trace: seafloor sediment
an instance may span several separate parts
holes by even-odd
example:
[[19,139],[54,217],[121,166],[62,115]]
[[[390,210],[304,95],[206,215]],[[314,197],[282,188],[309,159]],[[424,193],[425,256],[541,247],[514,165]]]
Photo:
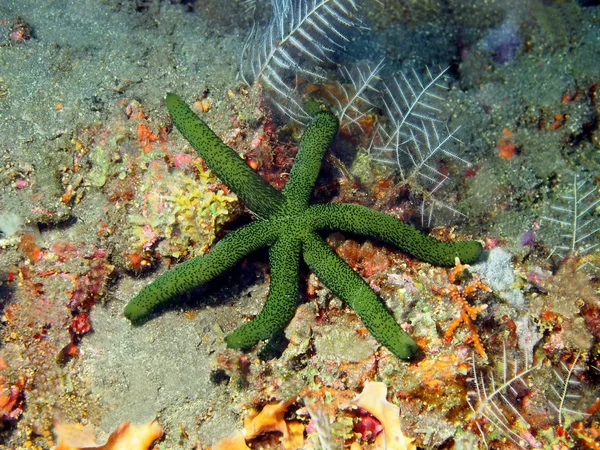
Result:
[[[369,92],[355,104],[361,113],[342,117],[342,128],[324,162],[313,201],[358,203],[389,213],[445,240],[478,239],[485,244],[485,259],[469,268],[440,268],[410,258],[391,246],[341,233],[324,234],[331,247],[374,288],[422,351],[412,363],[399,360],[372,338],[356,315],[303,268],[298,311],[281,339],[244,353],[226,348],[224,336],[260,311],[268,293],[269,269],[266,251],[250,256],[208,287],[195,290],[143,325],[133,326],[123,315],[124,306],[140,289],[173,265],[204,253],[227,232],[250,220],[251,214],[214,175],[172,125],[164,103],[165,92],[177,92],[222,140],[242,154],[248,164],[278,189],[285,184],[304,126],[281,113],[282,100],[266,83],[250,86],[240,78],[240,56],[254,16],[260,28],[269,21],[269,2],[77,0],[68,2],[3,0],[0,13],[0,448],[86,448],[79,425],[94,425],[98,444],[127,420],[142,426],[157,419],[165,434],[153,447],[162,449],[223,448],[378,448],[383,437],[397,439],[397,448],[599,448],[598,383],[600,376],[599,270],[600,100],[600,7],[593,1],[449,1],[367,2],[349,15],[365,25],[344,30],[347,40],[329,62],[301,61],[324,78],[317,82],[305,74],[288,80],[299,97],[310,94],[338,112],[356,89],[357,79],[385,61]],[[420,92],[429,75],[448,69],[435,91],[424,89],[433,107],[412,128],[416,135],[431,124],[456,138],[447,151],[435,151],[426,164],[405,153],[384,136],[400,122],[393,101]],[[446,181],[432,199],[434,222],[423,221],[420,206],[441,179]],[[145,450],[160,433],[156,424],[130,433],[150,433]],[[422,136],[411,141],[426,149],[432,144]],[[409,163],[399,168],[399,154]],[[124,442],[125,430],[113,438]]]

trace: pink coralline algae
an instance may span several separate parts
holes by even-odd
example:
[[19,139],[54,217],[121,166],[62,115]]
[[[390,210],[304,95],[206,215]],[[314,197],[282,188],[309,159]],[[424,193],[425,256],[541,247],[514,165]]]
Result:
[[190,154],[178,153],[173,156],[173,161],[175,166],[179,169],[184,169],[190,166],[192,162],[192,157]]
[[70,298],[67,305],[71,311],[87,311],[93,306],[102,291],[108,275],[112,272],[112,267],[105,261],[106,253],[104,249],[97,249],[93,254],[87,257],[90,261],[89,270],[84,274],[75,277],[73,283],[73,288],[70,292]]

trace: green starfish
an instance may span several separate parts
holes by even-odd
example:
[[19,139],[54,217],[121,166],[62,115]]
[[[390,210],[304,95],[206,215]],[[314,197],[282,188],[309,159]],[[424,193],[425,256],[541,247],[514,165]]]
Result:
[[230,348],[248,348],[282,330],[294,316],[299,294],[300,257],[326,286],[355,310],[373,336],[399,358],[408,359],[418,350],[415,342],[399,325],[367,283],[335,254],[319,234],[318,230],[339,230],[363,235],[391,243],[407,253],[432,264],[447,266],[454,265],[456,256],[464,263],[475,262],[483,249],[477,241],[455,242],[441,242],[390,216],[356,204],[336,203],[311,205],[309,200],[320,169],[322,158],[338,129],[338,120],[331,112],[318,111],[304,133],[287,184],[280,193],[252,170],[235,151],[224,144],[200,118],[175,94],[167,94],[166,103],[175,125],[196,150],[208,166],[247,206],[256,215],[256,220],[232,232],[222,239],[205,255],[191,259],[166,272],[146,287],[126,305],[125,316],[133,322],[145,317],[151,310],[186,291],[209,281],[233,266],[239,259],[260,248],[268,246],[271,271],[270,292],[262,311],[253,319],[226,336],[226,342]]

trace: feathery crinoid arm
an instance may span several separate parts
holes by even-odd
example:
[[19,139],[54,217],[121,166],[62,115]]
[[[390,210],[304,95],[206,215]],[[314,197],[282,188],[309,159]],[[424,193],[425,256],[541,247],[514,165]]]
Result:
[[378,239],[393,244],[405,252],[417,258],[432,264],[442,266],[454,266],[456,256],[463,263],[469,264],[475,262],[482,253],[482,246],[478,241],[446,242],[440,241],[421,232],[412,226],[388,215],[360,205],[343,203],[333,204],[312,205],[307,213],[311,218],[311,224],[316,229],[330,229],[350,232]]
[[237,261],[252,252],[271,243],[275,238],[275,233],[271,231],[266,221],[258,220],[230,233],[216,244],[207,254],[189,260],[164,273],[151,283],[142,289],[139,294],[128,303],[124,313],[127,318],[133,322],[143,319],[156,308],[167,303],[175,296],[209,281],[233,266]]
[[338,130],[338,121],[334,114],[327,111],[320,111],[315,116],[304,133],[287,182],[282,192],[288,204],[296,211],[302,211],[308,207],[310,197],[320,170],[323,157]]
[[305,262],[323,283],[336,295],[349,304],[356,312],[372,335],[395,355],[402,359],[410,359],[418,349],[413,340],[398,324],[379,298],[362,278],[356,273],[333,252],[320,236],[312,232],[303,244],[303,253]]
[[296,309],[299,292],[299,268],[301,241],[293,236],[287,235],[280,237],[270,249],[269,256],[271,271],[270,291],[262,311],[253,319],[226,336],[225,341],[230,348],[248,348],[282,330],[292,318]]
[[185,103],[181,98],[169,92],[166,97],[166,103],[170,114],[177,128],[204,160],[207,165],[232,191],[236,193],[251,211],[261,218],[267,218],[273,214],[283,205],[284,201],[282,194],[271,186],[250,168],[236,152],[222,142],[219,138]]

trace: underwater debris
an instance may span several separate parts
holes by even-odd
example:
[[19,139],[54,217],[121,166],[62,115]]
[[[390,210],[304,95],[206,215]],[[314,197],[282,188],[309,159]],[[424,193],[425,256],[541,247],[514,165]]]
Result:
[[414,439],[406,437],[402,432],[400,420],[400,411],[399,407],[387,401],[386,397],[387,393],[387,389],[386,385],[380,382],[367,382],[361,394],[355,399],[353,403],[369,412],[380,422],[383,427],[383,433],[378,436],[376,440],[376,445],[383,445],[389,450],[413,450],[417,447],[412,443]]
[[29,40],[33,37],[33,30],[32,26],[28,23],[21,17],[17,16],[13,21],[10,27],[8,35],[8,39],[11,44],[22,44]]
[[[332,450],[342,448],[342,442],[353,445],[352,448],[361,448],[360,443],[374,442],[375,448],[385,448],[389,450],[416,450],[413,439],[405,436],[400,428],[400,409],[386,400],[387,388],[383,382],[367,382],[360,395],[356,396],[352,390],[339,390],[322,387],[317,390],[307,390],[301,400],[306,405],[295,412],[296,416],[309,416],[310,420],[306,428],[303,422],[283,418],[289,413],[288,408],[297,402],[297,397],[276,403],[267,404],[260,413],[254,410],[244,419],[244,433],[238,431],[231,435],[221,439],[212,446],[213,450],[247,450],[250,444],[253,448],[262,448],[260,437],[275,432],[282,435],[281,444],[286,450],[301,449],[328,449]],[[304,435],[305,429],[308,436],[305,442]]]
[[211,447],[212,450],[251,450],[246,444],[246,440],[242,431],[237,431],[233,434],[222,438]]
[[[0,375],[0,428],[2,428],[2,422],[15,420],[19,418],[23,411],[24,402],[23,395],[27,380],[24,375],[19,375],[16,381],[12,383],[6,381],[4,377]],[[2,363],[5,364],[4,360],[0,357],[2,359]]]
[[213,449],[234,450],[244,450],[248,448],[246,443],[266,434],[273,433],[278,433],[282,434],[281,443],[286,450],[295,450],[301,448],[304,442],[304,425],[298,421],[287,421],[283,418],[288,408],[296,402],[296,396],[290,399],[276,403],[266,404],[261,411],[253,410],[244,418],[244,432],[237,431],[231,435],[223,438],[213,445]]
[[113,431],[104,445],[97,445],[95,441],[93,425],[69,424],[65,424],[55,421],[54,427],[54,431],[57,437],[58,443],[54,450],[148,450],[152,443],[163,436],[163,431],[162,427],[157,420],[153,421],[141,426],[134,425],[127,421],[120,424],[114,432]]
[[246,440],[252,440],[263,434],[273,432],[278,432],[282,434],[281,442],[286,450],[294,450],[301,447],[304,440],[303,435],[304,427],[299,421],[288,421],[284,420],[284,416],[287,410],[296,400],[295,396],[294,398],[274,404],[268,404],[259,412],[253,411],[244,419],[244,430]]

